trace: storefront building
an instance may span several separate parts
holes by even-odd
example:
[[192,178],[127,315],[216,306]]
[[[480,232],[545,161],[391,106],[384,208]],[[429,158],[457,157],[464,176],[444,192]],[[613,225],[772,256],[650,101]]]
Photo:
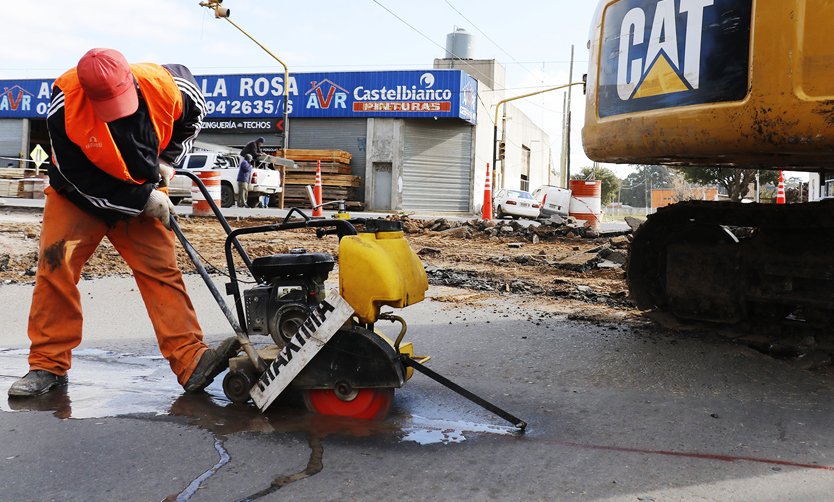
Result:
[[[286,128],[289,149],[345,150],[352,155],[351,173],[363,179],[359,194],[367,210],[411,210],[459,213],[477,212],[482,202],[486,153],[493,147],[490,140],[493,124],[478,95],[479,82],[468,73],[457,68],[407,71],[300,73],[291,74],[288,89],[288,128],[284,123],[284,76],[276,74],[202,75],[196,77],[209,109],[199,141],[239,148],[256,137],[265,137],[267,152],[282,147]],[[24,164],[37,144],[50,152],[45,120],[50,97],[52,79],[0,81],[0,161],[2,166]],[[547,172],[548,166],[534,166],[533,170]],[[477,145],[477,137],[485,144]]]

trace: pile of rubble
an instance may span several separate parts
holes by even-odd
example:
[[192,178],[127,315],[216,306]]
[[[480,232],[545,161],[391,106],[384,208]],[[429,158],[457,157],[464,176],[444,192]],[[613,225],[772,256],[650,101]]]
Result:
[[519,279],[507,280],[473,271],[446,269],[433,266],[427,266],[426,271],[430,284],[455,287],[502,294],[514,294],[545,297],[571,299],[589,303],[604,304],[614,307],[632,307],[625,290],[611,291],[596,290],[586,285],[576,285],[568,281],[558,279],[552,280],[552,286],[545,286]]
[[630,242],[629,236],[618,236],[610,239],[604,244],[575,254],[562,259],[552,264],[556,268],[578,272],[586,272],[595,268],[621,268],[625,266],[627,262]]
[[450,220],[445,218],[430,220],[412,219],[407,216],[389,216],[388,219],[397,220],[402,222],[404,230],[407,234],[419,234],[429,232],[437,232],[450,237],[469,239],[477,236],[496,237],[511,237],[534,243],[561,238],[600,238],[600,233],[594,229],[586,226],[585,222],[572,217],[564,218],[554,216],[548,219],[523,224],[518,221],[495,221],[474,219],[465,221]]

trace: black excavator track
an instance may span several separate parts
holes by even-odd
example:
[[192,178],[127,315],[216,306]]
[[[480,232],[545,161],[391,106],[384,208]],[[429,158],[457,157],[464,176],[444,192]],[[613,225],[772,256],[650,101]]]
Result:
[[634,234],[627,270],[627,280],[632,299],[640,309],[661,312],[679,321],[720,325],[740,331],[807,330],[816,334],[834,334],[834,201],[791,205],[747,204],[692,201],[657,210]]

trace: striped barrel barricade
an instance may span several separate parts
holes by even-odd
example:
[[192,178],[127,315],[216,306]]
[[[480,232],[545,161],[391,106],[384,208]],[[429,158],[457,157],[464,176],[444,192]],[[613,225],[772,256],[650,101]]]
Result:
[[571,198],[569,208],[569,215],[581,221],[586,221],[588,226],[594,229],[598,229],[601,222],[602,213],[601,200],[601,186],[602,182],[598,180],[584,181],[586,180],[570,180]]
[[[203,183],[212,199],[218,207],[221,205],[221,178],[220,173],[209,171],[202,171],[196,174]],[[194,182],[192,185],[192,215],[197,216],[213,216],[214,214],[208,202],[202,192]]]

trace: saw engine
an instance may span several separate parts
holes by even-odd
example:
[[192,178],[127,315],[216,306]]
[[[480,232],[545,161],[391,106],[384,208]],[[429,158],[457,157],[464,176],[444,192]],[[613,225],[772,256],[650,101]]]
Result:
[[270,336],[277,346],[282,347],[292,338],[317,305],[325,298],[326,294],[324,285],[330,271],[334,268],[335,262],[331,255],[324,253],[309,253],[303,249],[294,249],[288,253],[256,258],[252,263],[253,270],[264,282],[243,292],[246,317],[249,335],[259,335]]

